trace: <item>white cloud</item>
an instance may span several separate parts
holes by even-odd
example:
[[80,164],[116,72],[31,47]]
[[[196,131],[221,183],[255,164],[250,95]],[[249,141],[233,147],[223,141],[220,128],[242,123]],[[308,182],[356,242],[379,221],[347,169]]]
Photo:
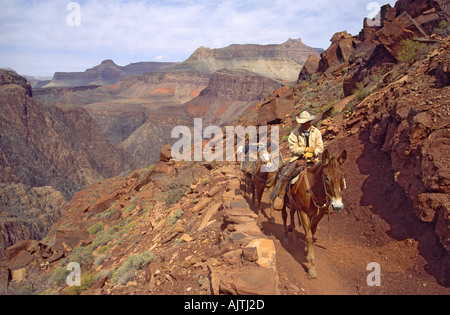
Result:
[[186,0],[154,1],[134,0],[112,0],[108,1],[92,0],[78,1],[81,9],[81,27],[71,27],[67,25],[66,18],[71,12],[66,10],[69,0],[43,0],[39,1],[21,0],[0,0],[0,67],[11,67],[22,73],[46,75],[80,66],[79,72],[97,64],[103,59],[113,59],[116,63],[124,65],[133,62],[153,60],[163,60],[151,56],[159,56],[172,61],[183,61],[199,46],[218,48],[232,44],[257,43],[262,44],[281,43],[290,38],[302,38],[303,42],[314,47],[328,48],[329,40],[335,32],[347,30],[355,35],[362,28],[363,18],[370,13],[365,6],[372,1],[356,0],[269,0]]

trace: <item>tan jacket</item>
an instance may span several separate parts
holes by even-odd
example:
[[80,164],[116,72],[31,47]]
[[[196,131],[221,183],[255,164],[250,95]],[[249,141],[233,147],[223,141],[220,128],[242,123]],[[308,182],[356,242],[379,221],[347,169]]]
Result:
[[[289,137],[289,146],[292,156],[291,162],[298,159],[298,158],[303,156],[305,152],[306,148],[306,138],[302,132],[300,132],[301,126],[300,126],[294,130]],[[312,126],[311,129],[309,139],[309,147],[315,147],[315,157],[317,157],[324,152],[324,147],[321,133],[316,127]]]

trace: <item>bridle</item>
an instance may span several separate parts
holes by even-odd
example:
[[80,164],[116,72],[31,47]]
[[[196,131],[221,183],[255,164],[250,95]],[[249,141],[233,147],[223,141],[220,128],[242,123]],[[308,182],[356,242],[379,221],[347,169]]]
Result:
[[[322,205],[318,205],[319,201],[314,192],[310,187],[309,181],[305,169],[299,180],[295,189],[295,193],[297,192],[303,180],[306,181],[307,191],[313,204],[317,210],[316,216],[318,216],[322,209],[327,208],[328,221],[330,221],[330,204],[332,197],[329,193],[326,184],[325,175],[322,170],[322,175],[321,177],[323,188],[325,195],[325,203]],[[296,210],[299,210],[292,196],[292,190],[291,185],[288,185],[288,192],[287,190],[290,205],[296,208]],[[311,219],[311,225],[315,217],[315,215]]]

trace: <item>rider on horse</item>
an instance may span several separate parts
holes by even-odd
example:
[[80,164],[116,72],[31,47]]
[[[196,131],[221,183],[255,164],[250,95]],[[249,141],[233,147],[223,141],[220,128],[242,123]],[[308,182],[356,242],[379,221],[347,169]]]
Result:
[[291,160],[283,167],[279,176],[279,180],[274,189],[270,197],[273,201],[279,196],[281,201],[284,199],[287,184],[294,178],[299,175],[303,168],[306,162],[318,163],[318,156],[324,152],[324,147],[321,132],[315,127],[311,125],[312,121],[317,117],[311,115],[307,112],[304,112],[296,119],[299,125],[289,136],[289,146],[292,156]]

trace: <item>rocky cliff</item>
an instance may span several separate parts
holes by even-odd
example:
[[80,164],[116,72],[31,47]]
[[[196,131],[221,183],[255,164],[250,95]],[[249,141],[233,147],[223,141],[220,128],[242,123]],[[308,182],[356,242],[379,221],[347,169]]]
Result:
[[[81,108],[69,108],[63,109],[46,105],[30,97],[22,86],[15,84],[0,86],[0,103],[1,145],[2,153],[0,157],[2,166],[8,168],[21,182],[31,186],[52,186],[61,191],[68,197],[83,187],[102,178],[111,176],[133,166],[132,160],[126,153],[115,147],[104,137],[101,131],[88,112]],[[113,156],[115,159],[104,159],[103,156]]]
[[67,201],[62,193],[51,187],[32,187],[19,183],[4,183],[0,185],[0,259],[3,258],[6,248],[20,242],[21,240],[41,239],[46,235],[49,229],[60,217],[64,212],[67,205]]
[[[111,143],[103,134],[101,130],[86,110],[79,108],[67,108],[63,109],[45,104],[31,97],[31,90],[25,80],[16,74],[1,72],[0,78],[5,78],[0,85],[0,182],[6,185],[19,183],[23,186],[5,186],[5,192],[2,196],[1,212],[10,214],[7,221],[8,231],[4,236],[5,246],[10,245],[22,236],[40,238],[62,210],[59,196],[51,201],[52,196],[63,195],[68,199],[79,190],[102,179],[119,174],[125,170],[135,168],[136,164],[131,156]],[[19,202],[11,191],[17,191],[17,195],[26,196]],[[46,192],[39,193],[39,187],[51,186]],[[49,219],[43,219],[48,209]],[[49,201],[45,202],[45,196],[50,194]],[[36,196],[41,196],[43,201],[38,202]],[[41,210],[43,214],[34,215],[33,211],[37,213]]]
[[243,116],[249,111],[254,110],[254,105],[259,101],[263,99],[275,89],[280,88],[282,84],[270,79],[254,73],[244,70],[236,70],[232,71],[223,69],[216,72],[211,76],[208,86],[202,91],[198,97],[185,104],[186,110],[189,115],[192,119],[200,117],[204,119],[204,123],[222,126],[228,123],[235,121]]

